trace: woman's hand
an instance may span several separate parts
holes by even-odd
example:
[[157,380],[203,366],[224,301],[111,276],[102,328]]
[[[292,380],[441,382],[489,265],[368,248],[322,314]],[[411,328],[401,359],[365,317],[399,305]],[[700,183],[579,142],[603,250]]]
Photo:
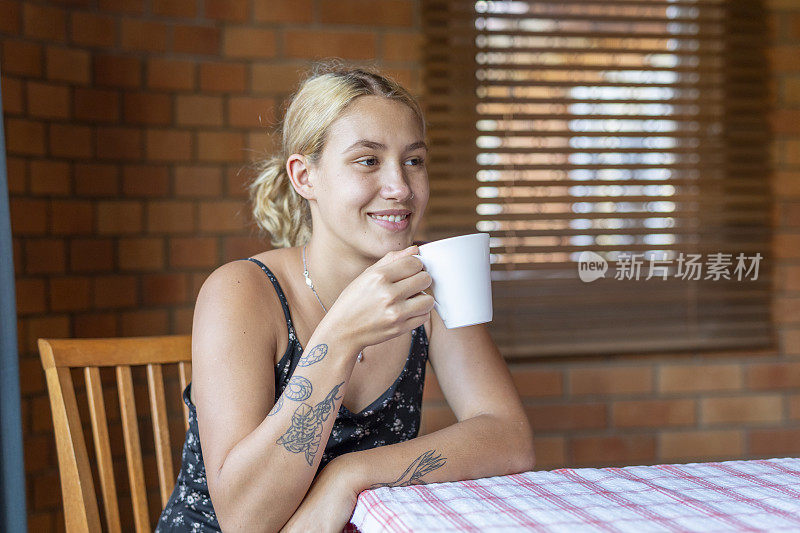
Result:
[[352,281],[342,292],[324,319],[336,330],[348,332],[349,338],[358,350],[387,341],[424,324],[430,317],[430,312],[434,307],[434,297],[421,293],[431,285],[433,279],[424,271],[422,262],[412,255],[420,252],[416,245],[403,250],[390,252]]
[[341,533],[349,521],[355,507],[358,494],[344,468],[340,468],[341,462],[341,455],[326,465],[314,481],[301,504],[281,531],[282,533],[329,532]]

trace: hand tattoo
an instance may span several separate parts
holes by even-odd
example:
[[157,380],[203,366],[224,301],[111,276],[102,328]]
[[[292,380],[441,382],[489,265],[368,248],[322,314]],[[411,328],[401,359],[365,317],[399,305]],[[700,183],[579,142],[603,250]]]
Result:
[[336,400],[341,398],[338,394],[343,382],[334,387],[324,399],[313,407],[306,403],[301,403],[293,413],[291,425],[286,431],[275,443],[283,445],[289,451],[293,453],[304,453],[307,463],[311,466],[320,445],[323,423],[327,420],[334,408]]
[[298,364],[299,367],[304,367],[309,366],[322,360],[326,355],[329,347],[325,344],[319,344],[313,348],[299,359]]
[[312,383],[306,378],[302,376],[293,376],[288,383],[283,394],[287,396],[290,399],[296,401],[303,401],[309,398],[313,391]]
[[441,456],[441,454],[435,455],[435,449],[426,452],[414,459],[407,469],[401,474],[397,480],[387,483],[378,483],[374,484],[369,487],[371,489],[383,487],[390,487],[407,486],[413,484],[426,484],[420,478],[428,473],[441,467],[446,463],[446,458]]

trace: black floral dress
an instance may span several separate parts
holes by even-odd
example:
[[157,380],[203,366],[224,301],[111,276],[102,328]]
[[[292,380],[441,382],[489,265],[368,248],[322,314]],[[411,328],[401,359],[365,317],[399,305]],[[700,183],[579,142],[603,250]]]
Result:
[[[405,366],[395,381],[381,396],[360,412],[354,414],[344,406],[340,407],[319,466],[320,470],[335,457],[350,452],[365,450],[408,440],[417,436],[420,424],[422,397],[428,351],[428,340],[423,325],[412,331],[412,342]],[[190,397],[191,382],[183,392],[182,397],[189,410],[189,426],[182,451],[182,463],[173,492],[159,519],[155,532],[216,532],[220,530],[207,487],[206,474],[199,437],[196,409]],[[275,402],[279,398],[287,384],[303,352],[293,326],[286,298],[274,274],[261,262],[253,258],[247,258],[262,269],[272,283],[279,297],[287,323],[289,342],[286,351],[275,368]]]

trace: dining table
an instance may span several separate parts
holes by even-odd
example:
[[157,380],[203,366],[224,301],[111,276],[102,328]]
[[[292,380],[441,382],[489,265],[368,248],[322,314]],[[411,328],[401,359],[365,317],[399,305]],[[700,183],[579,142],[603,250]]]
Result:
[[800,458],[789,458],[598,468],[564,468],[547,471],[536,471],[464,481],[378,488],[361,492],[346,532],[376,533],[381,532],[489,532],[497,531],[586,532],[661,532],[800,531]]

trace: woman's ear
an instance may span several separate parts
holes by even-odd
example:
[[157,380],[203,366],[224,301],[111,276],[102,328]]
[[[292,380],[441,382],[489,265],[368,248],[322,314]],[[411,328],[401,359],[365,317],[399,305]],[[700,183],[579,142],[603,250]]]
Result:
[[293,154],[288,157],[286,164],[286,170],[292,186],[299,195],[308,200],[315,198],[313,186],[310,178],[311,168],[310,162],[306,156],[299,154]]

